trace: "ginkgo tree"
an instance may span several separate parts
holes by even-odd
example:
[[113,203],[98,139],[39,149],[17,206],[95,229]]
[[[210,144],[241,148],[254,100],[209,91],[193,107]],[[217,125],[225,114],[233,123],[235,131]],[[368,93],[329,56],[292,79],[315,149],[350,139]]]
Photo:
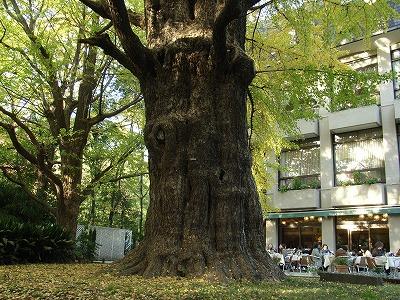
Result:
[[[96,185],[105,175],[135,150],[135,145],[126,145],[123,151],[109,153],[108,160],[104,160],[92,177],[84,181],[83,168],[85,150],[93,128],[102,129],[99,125],[104,120],[112,118],[141,101],[142,97],[139,92],[134,90],[128,95],[116,87],[116,79],[119,71],[112,59],[100,53],[96,47],[80,43],[79,39],[92,34],[101,28],[101,21],[80,4],[72,1],[32,1],[6,0],[1,3],[0,18],[1,24],[0,47],[1,58],[0,73],[0,129],[8,136],[7,143],[18,154],[18,158],[28,162],[36,173],[37,181],[28,180],[28,174],[16,160],[1,160],[0,167],[4,176],[24,189],[33,201],[40,204],[49,213],[54,215],[58,224],[75,234],[80,206]],[[53,196],[42,195],[40,190]]]
[[[268,0],[233,0],[217,1],[183,0],[163,1],[79,0],[110,23],[100,33],[81,41],[99,47],[131,72],[138,80],[144,97],[146,122],[144,136],[149,155],[150,201],[143,242],[116,266],[124,273],[151,276],[169,275],[188,276],[209,276],[215,278],[280,279],[284,274],[276,268],[264,250],[261,208],[251,170],[252,162],[248,141],[246,96],[252,81],[268,93],[269,78],[276,76],[254,78],[258,74],[269,74],[269,62],[280,62],[279,56],[286,55],[285,62],[290,58],[291,45],[301,44],[296,51],[306,57],[319,52],[318,47],[312,52],[306,52],[319,44],[314,42],[314,27],[319,27],[319,41],[332,45],[340,36],[347,37],[350,33],[367,35],[386,22],[393,12],[386,1],[365,2],[360,0],[346,1],[326,0],[304,1]],[[290,97],[281,89],[294,87],[281,74],[280,98],[263,97],[277,103],[266,105],[270,128],[280,125],[276,116],[301,107],[309,116],[319,101],[313,100],[309,91],[304,99]],[[287,45],[282,53],[261,48],[253,53],[245,47],[247,16],[255,12],[253,40],[258,43],[256,35],[268,37],[271,28],[275,28],[274,35]],[[312,65],[313,73],[331,69],[328,61],[322,65]],[[257,12],[268,7],[273,9],[257,16]],[[118,43],[111,40],[113,31],[118,36]],[[293,66],[293,72],[305,67],[301,65]],[[254,54],[262,52],[261,60]],[[311,79],[300,83],[317,82]],[[295,74],[299,80],[302,74]],[[345,19],[355,20],[348,23]],[[304,86],[301,91],[308,91]]]

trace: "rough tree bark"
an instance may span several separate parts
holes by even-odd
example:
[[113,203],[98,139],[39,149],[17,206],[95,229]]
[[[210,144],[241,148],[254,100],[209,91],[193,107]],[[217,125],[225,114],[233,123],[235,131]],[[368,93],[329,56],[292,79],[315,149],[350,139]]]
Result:
[[145,142],[149,152],[150,194],[150,204],[145,225],[145,237],[139,246],[115,266],[124,274],[138,274],[146,276],[203,276],[221,279],[281,279],[284,275],[272,262],[265,250],[261,210],[251,170],[251,157],[247,141],[246,104],[246,89],[255,73],[252,59],[245,54],[244,45],[246,26],[246,10],[259,1],[201,1],[185,0],[165,1],[145,0],[145,27],[147,35],[147,47],[143,46],[130,28],[129,12],[122,1],[112,0],[101,2],[81,0],[104,17],[111,19],[122,46],[123,52],[114,46],[106,35],[97,36],[85,41],[99,46],[125,66],[139,79],[146,106]]

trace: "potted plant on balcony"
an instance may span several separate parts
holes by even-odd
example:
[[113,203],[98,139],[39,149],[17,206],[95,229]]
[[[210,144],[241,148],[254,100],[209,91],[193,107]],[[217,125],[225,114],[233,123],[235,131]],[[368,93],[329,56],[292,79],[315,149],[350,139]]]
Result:
[[348,257],[340,256],[338,257],[336,257],[334,261],[335,269],[337,272],[342,273],[349,273],[349,264]]

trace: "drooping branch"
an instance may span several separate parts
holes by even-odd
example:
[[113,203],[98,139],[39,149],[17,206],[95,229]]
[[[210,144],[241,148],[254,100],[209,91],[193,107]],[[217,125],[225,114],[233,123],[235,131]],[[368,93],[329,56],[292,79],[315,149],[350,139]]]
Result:
[[23,56],[28,63],[32,68],[34,70],[45,80],[46,80],[46,76],[28,55],[23,49],[16,47],[11,46],[1,40],[0,39],[0,44],[1,44],[8,49],[13,51],[17,52]]
[[[137,173],[124,175],[114,178],[111,179],[106,182],[116,182],[124,179],[128,179],[141,176],[147,175],[150,173],[146,172],[140,172],[142,173]],[[105,182],[100,182],[103,183]]]
[[117,47],[111,40],[107,32],[99,35],[89,38],[78,40],[82,43],[85,43],[99,47],[103,50],[105,54],[110,56],[119,62],[123,66],[134,74],[138,74],[139,71],[135,65],[126,54]]
[[19,140],[15,130],[15,127],[10,124],[5,123],[0,121],[0,126],[6,131],[15,149],[19,154],[36,167],[43,171],[50,180],[57,186],[62,187],[62,183],[60,179],[53,172],[50,167],[46,165],[45,160],[45,155],[43,147],[39,146],[37,157],[33,154],[22,145]]
[[14,121],[20,128],[24,130],[24,131],[28,136],[31,142],[37,149],[40,147],[39,143],[36,138],[34,134],[29,128],[29,127],[25,125],[25,123],[21,120],[14,114],[6,110],[2,107],[0,105],[0,112],[1,112],[6,115]]
[[132,101],[122,106],[118,109],[112,112],[100,114],[93,118],[89,121],[90,125],[94,125],[102,121],[107,118],[110,118],[117,115],[122,112],[134,105],[142,101],[143,99],[144,98],[140,95],[137,97]]
[[27,185],[20,181],[16,179],[10,174],[9,170],[16,170],[12,167],[2,165],[4,166],[0,166],[0,168],[3,174],[9,181],[14,183],[21,187],[31,200],[35,202],[41,206],[49,213],[54,216],[56,216],[56,209],[49,205],[47,202],[43,201],[35,196],[27,186]]
[[11,125],[0,121],[0,127],[2,127],[7,133],[14,147],[17,152],[31,163],[38,166],[38,162],[35,156],[31,153],[19,142],[14,126]]
[[126,159],[135,149],[136,148],[132,148],[122,154],[120,158],[115,162],[110,162],[110,164],[104,169],[98,173],[82,191],[83,196],[84,195],[89,195],[90,193],[96,185],[107,173]]

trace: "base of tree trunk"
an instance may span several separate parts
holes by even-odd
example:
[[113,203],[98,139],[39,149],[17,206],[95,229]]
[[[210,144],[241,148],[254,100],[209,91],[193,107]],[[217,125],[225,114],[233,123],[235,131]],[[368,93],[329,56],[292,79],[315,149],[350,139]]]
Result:
[[146,277],[153,277],[174,276],[190,278],[202,278],[213,281],[225,282],[232,280],[242,280],[259,281],[263,280],[278,281],[282,280],[286,277],[283,272],[272,260],[265,251],[242,251],[221,253],[213,251],[206,251],[188,254],[188,251],[181,250],[181,253],[175,253],[167,256],[146,252],[147,247],[144,242],[122,259],[113,264],[114,270],[121,275],[138,275]]

